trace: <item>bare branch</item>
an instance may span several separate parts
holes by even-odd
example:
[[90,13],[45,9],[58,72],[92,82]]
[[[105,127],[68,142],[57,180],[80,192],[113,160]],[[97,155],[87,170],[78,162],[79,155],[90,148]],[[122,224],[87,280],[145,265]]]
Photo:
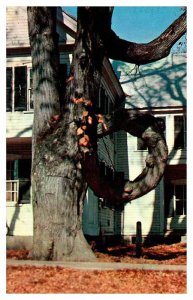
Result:
[[121,39],[111,30],[105,29],[101,31],[107,52],[107,55],[111,58],[117,60],[121,60],[126,62],[133,63],[139,65],[146,64],[151,62],[156,61],[165,57],[169,54],[172,46],[180,39],[182,35],[184,35],[186,31],[186,12],[185,12],[177,19],[157,38],[146,44],[135,43]]

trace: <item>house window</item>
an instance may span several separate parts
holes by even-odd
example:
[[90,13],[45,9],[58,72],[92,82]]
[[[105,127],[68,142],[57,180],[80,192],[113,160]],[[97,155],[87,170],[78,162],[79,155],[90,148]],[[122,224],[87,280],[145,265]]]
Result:
[[186,117],[181,115],[179,116],[174,116],[174,149],[185,149],[186,147]]
[[7,161],[6,174],[6,201],[11,202],[18,202],[19,190],[18,172],[18,160],[13,160],[11,161]]
[[[166,185],[165,188],[165,213],[166,217],[168,217],[186,215],[186,184],[182,182],[185,182],[185,180],[176,180],[176,183],[171,183]],[[182,181],[181,183],[179,182]]]
[[26,66],[19,66],[15,67],[8,67],[6,70],[6,110],[9,111],[26,111],[32,109],[33,109],[32,98],[32,91],[31,87],[32,83],[32,77],[31,68],[27,68]]
[[14,110],[17,111],[26,111],[27,109],[27,67],[23,66],[24,67],[15,67],[14,70]]
[[174,209],[175,215],[186,215],[186,185],[174,185],[174,199],[173,197],[174,205]]
[[18,179],[18,160],[10,160],[12,161],[7,161],[6,172],[6,176],[7,180]]
[[31,183],[30,179],[31,167],[31,160],[29,159],[21,159],[23,160],[19,160],[7,161],[7,170],[6,191],[6,201],[12,202],[25,203],[29,203],[30,201],[30,191]]

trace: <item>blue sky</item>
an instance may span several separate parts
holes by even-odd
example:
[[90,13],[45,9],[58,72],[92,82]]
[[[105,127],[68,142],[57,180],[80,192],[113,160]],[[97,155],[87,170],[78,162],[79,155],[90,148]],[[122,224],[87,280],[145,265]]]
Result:
[[[161,6],[146,6],[142,7],[115,6],[114,9],[112,21],[112,28],[116,33],[120,37],[127,40],[135,42],[148,42],[155,38],[160,34],[176,19],[182,14],[181,7],[177,6],[171,6],[167,7]],[[72,7],[62,7],[69,13],[76,17],[76,6]]]

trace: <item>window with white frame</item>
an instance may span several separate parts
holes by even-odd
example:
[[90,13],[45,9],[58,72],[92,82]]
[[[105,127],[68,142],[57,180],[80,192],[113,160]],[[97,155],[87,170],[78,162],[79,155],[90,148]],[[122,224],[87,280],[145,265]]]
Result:
[[165,215],[168,217],[181,216],[185,216],[186,214],[186,186],[185,179],[180,179],[182,180],[175,180],[169,184],[168,183],[165,187]]
[[33,110],[32,89],[32,69],[27,67],[28,66],[17,66],[13,67],[8,67],[6,70],[6,111],[10,112],[17,111],[28,111]]
[[173,199],[174,203],[174,211],[175,215],[186,215],[186,185],[184,184],[174,184],[174,195]]
[[31,183],[30,179],[31,169],[31,159],[21,159],[19,160],[15,160],[7,161],[7,170],[6,187],[6,201],[11,202],[25,203],[29,203],[30,201],[30,191]]

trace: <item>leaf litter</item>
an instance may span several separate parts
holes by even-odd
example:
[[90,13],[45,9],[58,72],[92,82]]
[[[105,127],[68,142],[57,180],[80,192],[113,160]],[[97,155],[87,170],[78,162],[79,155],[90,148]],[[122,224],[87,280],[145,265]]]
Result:
[[[59,267],[42,266],[40,267],[23,265],[21,266],[15,266],[7,265],[7,293],[46,293],[60,293],[75,294],[84,293],[103,294],[126,293],[130,294],[151,293],[165,294],[166,293],[186,293],[186,272],[180,271],[161,271],[139,270],[106,270],[102,271],[96,270],[76,270]],[[135,245],[117,246],[107,247],[104,252],[95,251],[95,255],[98,257],[98,261],[109,262],[123,262],[143,264],[143,263],[170,264],[186,264],[186,243],[179,243],[171,245],[160,245],[149,247],[144,247],[141,258],[135,258]],[[29,251],[25,250],[7,250],[7,258],[18,259],[29,259]]]

